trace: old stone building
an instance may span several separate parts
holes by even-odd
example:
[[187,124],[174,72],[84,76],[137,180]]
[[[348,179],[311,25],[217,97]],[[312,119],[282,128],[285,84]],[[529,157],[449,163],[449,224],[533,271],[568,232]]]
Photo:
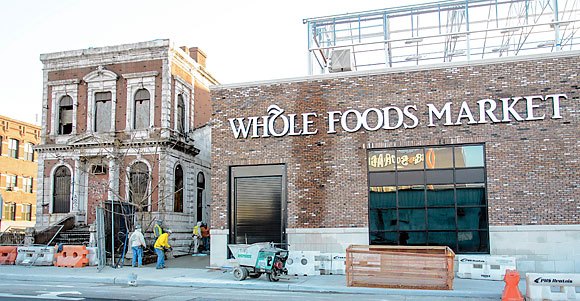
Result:
[[10,229],[18,229],[23,230],[27,227],[33,227],[35,223],[36,196],[37,188],[36,180],[37,174],[37,157],[34,151],[34,147],[40,142],[40,138],[41,130],[39,126],[9,118],[4,116],[0,116],[0,193],[3,203],[0,203],[2,213],[1,217],[0,232]]
[[221,265],[227,257],[226,244],[263,241],[288,242],[290,250],[307,251],[344,252],[349,244],[448,246],[459,254],[515,255],[520,272],[580,272],[580,227],[579,223],[580,189],[580,101],[580,51],[566,51],[557,53],[335,74],[212,87],[212,102],[214,114],[212,165],[212,264]]
[[175,47],[168,40],[156,40],[148,42],[43,54],[40,58],[44,67],[43,119],[42,140],[38,148],[39,160],[38,186],[42,188],[37,200],[37,228],[42,229],[72,214],[78,225],[94,224],[96,207],[105,207],[112,202],[128,205],[123,207],[132,222],[140,224],[149,231],[154,220],[163,220],[165,227],[174,230],[177,246],[189,244],[191,228],[199,220],[209,221],[208,207],[211,201],[210,186],[210,131],[207,125],[210,114],[209,85],[218,83],[206,69],[206,56],[199,48]]

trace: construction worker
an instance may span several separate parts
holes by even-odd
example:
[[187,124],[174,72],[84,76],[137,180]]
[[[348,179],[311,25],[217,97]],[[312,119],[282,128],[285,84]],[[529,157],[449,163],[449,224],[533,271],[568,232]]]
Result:
[[130,244],[132,249],[132,267],[141,267],[142,265],[143,250],[146,246],[145,240],[143,235],[141,231],[141,226],[137,225],[135,231],[131,235],[129,239]]
[[163,235],[163,230],[161,226],[163,222],[162,220],[157,220],[155,225],[154,228],[154,235],[155,239],[159,238],[162,233]]
[[165,250],[171,251],[172,249],[173,248],[169,245],[168,240],[169,236],[172,232],[171,230],[167,229],[165,233],[161,234],[157,239],[154,246],[155,251],[157,255],[157,262],[156,269],[161,269],[165,268]]
[[196,225],[197,226],[194,226],[192,235],[194,246],[194,254],[197,254],[199,250],[199,245],[202,237],[201,226],[202,222],[200,221],[198,221]]
[[202,223],[201,227],[202,241],[203,246],[205,251],[208,252],[210,249],[210,230],[207,224],[206,223]]

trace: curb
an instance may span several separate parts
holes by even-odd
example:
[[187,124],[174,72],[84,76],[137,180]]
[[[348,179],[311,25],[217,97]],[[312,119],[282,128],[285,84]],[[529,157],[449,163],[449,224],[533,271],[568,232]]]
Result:
[[[267,290],[298,292],[329,293],[373,295],[406,296],[450,298],[467,298],[490,299],[497,300],[501,298],[501,293],[460,291],[430,290],[392,289],[376,288],[350,287],[318,286],[296,284],[276,283],[237,282],[220,280],[221,279],[212,280],[192,278],[184,278],[179,281],[174,280],[152,279],[137,279],[138,285],[147,286],[195,287],[198,288],[222,288],[226,287],[230,289]],[[128,285],[128,281],[127,277],[120,277],[106,276],[102,277],[94,276],[63,276],[53,275],[49,276],[43,275],[0,274],[0,280],[12,280],[36,282],[46,281],[65,282],[95,283],[117,285]]]

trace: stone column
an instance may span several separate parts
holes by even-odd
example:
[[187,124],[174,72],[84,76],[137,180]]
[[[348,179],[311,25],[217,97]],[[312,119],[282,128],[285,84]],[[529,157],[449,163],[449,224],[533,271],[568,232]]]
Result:
[[109,180],[108,195],[107,193],[108,200],[114,200],[119,201],[116,199],[119,192],[118,188],[119,182],[118,183],[119,166],[116,162],[114,157],[110,156],[107,158],[109,159],[108,163],[109,173]]
[[79,206],[79,190],[81,181],[81,177],[80,158],[75,156],[74,161],[74,170],[73,181],[72,200],[71,213],[74,213],[76,216],[79,211],[80,211]]

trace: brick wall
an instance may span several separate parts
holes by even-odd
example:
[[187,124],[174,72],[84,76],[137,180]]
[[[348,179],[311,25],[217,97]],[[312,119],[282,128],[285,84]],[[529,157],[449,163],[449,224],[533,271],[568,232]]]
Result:
[[[213,198],[212,217],[213,228],[227,227],[228,172],[229,166],[280,163],[287,164],[288,228],[364,227],[368,226],[368,207],[366,147],[381,147],[485,143],[489,213],[490,225],[565,224],[578,224],[580,199],[580,130],[580,76],[580,57],[578,52],[548,57],[522,57],[507,60],[483,61],[471,65],[457,64],[369,73],[340,74],[236,86],[219,86],[212,89],[213,122],[212,181]],[[468,124],[465,117],[461,125],[443,126],[443,119],[430,128],[427,104],[433,104],[440,110],[446,102],[452,102],[452,116],[455,123],[462,101],[467,101],[478,121],[477,100],[494,99],[498,104],[498,118],[502,119],[500,98],[556,94],[567,94],[567,100],[561,99],[561,119],[553,119],[552,101],[537,101],[536,115],[546,114],[544,120],[531,121],[500,123]],[[274,104],[285,110],[285,114],[318,113],[313,129],[318,129],[317,135],[235,139],[227,119],[267,115],[267,107]],[[392,105],[397,106],[416,105],[418,109],[414,114],[420,120],[416,128],[389,130],[346,132],[338,127],[336,134],[327,134],[329,111],[365,110],[371,108],[383,108]],[[519,112],[526,112],[525,102],[514,107]]]

